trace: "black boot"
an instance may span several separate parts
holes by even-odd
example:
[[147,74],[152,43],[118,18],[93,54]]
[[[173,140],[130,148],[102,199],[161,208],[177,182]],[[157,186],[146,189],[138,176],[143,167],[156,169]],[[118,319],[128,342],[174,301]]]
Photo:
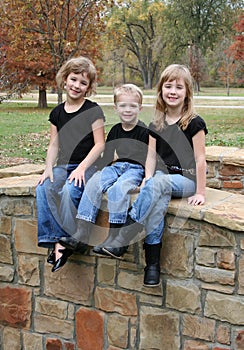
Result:
[[84,253],[87,250],[88,246],[90,232],[92,223],[81,219],[78,219],[77,230],[75,234],[69,237],[65,236],[60,238],[59,243],[66,248],[67,248],[80,253]]
[[93,252],[98,255],[110,257],[112,256],[106,252],[102,249],[107,246],[107,247],[113,242],[115,238],[119,233],[120,228],[124,225],[122,224],[120,224],[110,223],[110,226],[108,235],[106,239],[101,243],[93,248]]
[[144,243],[145,254],[146,266],[144,270],[145,271],[144,278],[144,286],[149,287],[155,287],[160,285],[160,252],[162,244],[161,243],[157,244],[151,245]]
[[125,224],[120,229],[118,234],[113,241],[109,242],[111,243],[105,247],[103,247],[103,250],[108,254],[115,258],[119,258],[124,254],[127,252],[130,241],[140,232],[142,231],[143,227],[144,226],[136,222],[129,216],[128,216]]

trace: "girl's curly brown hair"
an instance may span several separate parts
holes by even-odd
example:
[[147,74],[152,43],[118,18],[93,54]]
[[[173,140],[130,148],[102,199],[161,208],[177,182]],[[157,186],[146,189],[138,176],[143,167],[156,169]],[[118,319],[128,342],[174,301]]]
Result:
[[80,57],[72,58],[62,65],[57,74],[56,77],[57,84],[59,88],[63,89],[65,81],[70,73],[80,74],[87,73],[87,76],[89,80],[89,85],[88,89],[86,93],[86,96],[91,96],[91,95],[96,93],[97,76],[97,72],[95,67],[91,60],[85,57],[81,56]]

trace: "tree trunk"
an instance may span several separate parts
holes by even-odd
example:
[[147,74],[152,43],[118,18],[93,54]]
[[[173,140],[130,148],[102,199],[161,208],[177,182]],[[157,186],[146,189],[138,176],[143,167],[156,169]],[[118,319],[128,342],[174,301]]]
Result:
[[122,80],[124,85],[126,82],[125,66],[125,65],[124,61],[122,61]]
[[45,86],[44,84],[39,86],[39,93],[38,104],[38,108],[45,108],[49,107],[47,105],[47,99],[46,88],[46,84]]
[[144,89],[152,89],[152,80],[151,75],[152,77],[152,73],[149,69],[145,69],[147,68],[141,66],[141,71],[144,84]]
[[62,89],[58,88],[58,93],[57,91],[58,97],[58,104],[62,103],[63,97],[62,95],[63,93]]
[[147,77],[147,79],[144,79],[144,89],[152,89],[152,83],[151,76]]
[[199,95],[200,89],[200,81],[196,79],[195,80],[195,85],[194,83],[195,89],[194,90],[197,95]]
[[227,62],[227,71],[226,82],[227,96],[231,95],[230,94],[230,79],[229,66],[229,62]]

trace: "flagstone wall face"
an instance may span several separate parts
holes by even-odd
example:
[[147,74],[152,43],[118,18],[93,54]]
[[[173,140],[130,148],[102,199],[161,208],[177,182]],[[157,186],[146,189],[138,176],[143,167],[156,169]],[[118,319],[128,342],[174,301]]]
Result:
[[231,192],[235,193],[244,194],[244,149],[233,147],[227,147],[211,146],[206,148],[206,155],[208,171],[207,178],[207,186],[213,188],[220,189]]
[[[37,223],[35,201],[35,186],[38,175],[11,177],[7,182],[0,182],[0,350],[13,350],[116,350],[120,349],[135,350],[244,350],[244,196],[208,188],[206,206],[191,208],[182,200],[172,200],[168,211],[161,255],[161,285],[156,288],[143,288],[144,253],[142,247],[142,242],[132,245],[122,261],[96,257],[91,251],[84,255],[74,254],[62,269],[55,273],[51,273],[51,266],[46,262],[47,250],[37,247]],[[105,213],[99,219],[103,229],[96,239],[103,238],[107,231]]]

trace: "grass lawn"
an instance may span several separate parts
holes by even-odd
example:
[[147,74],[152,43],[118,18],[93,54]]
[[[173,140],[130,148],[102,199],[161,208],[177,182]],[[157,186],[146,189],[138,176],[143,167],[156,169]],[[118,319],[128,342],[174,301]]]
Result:
[[[49,109],[39,109],[32,103],[21,101],[18,103],[4,103],[0,104],[0,140],[1,144],[0,159],[1,160],[0,167],[6,166],[10,158],[21,158],[28,159],[37,163],[44,162],[49,139],[49,128],[48,115],[55,104],[50,105]],[[244,108],[216,108],[212,101],[202,100],[196,100],[196,109],[198,114],[202,116],[206,122],[209,132],[206,138],[206,145],[231,146],[244,148]],[[118,122],[118,118],[114,111],[113,106],[102,106],[106,119],[106,132],[110,129],[113,124]],[[144,106],[139,118],[147,124],[151,121],[153,114],[153,106]],[[228,101],[228,105],[234,105],[237,107],[243,105],[243,101]],[[222,101],[217,100],[215,105],[223,105]],[[243,88],[241,94],[239,91],[239,96],[243,96]]]

